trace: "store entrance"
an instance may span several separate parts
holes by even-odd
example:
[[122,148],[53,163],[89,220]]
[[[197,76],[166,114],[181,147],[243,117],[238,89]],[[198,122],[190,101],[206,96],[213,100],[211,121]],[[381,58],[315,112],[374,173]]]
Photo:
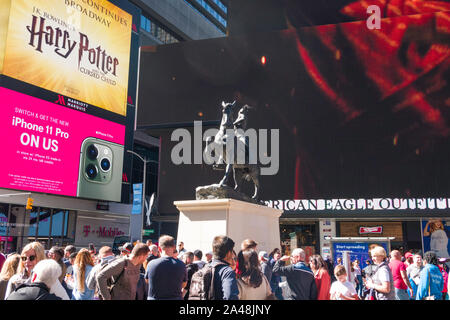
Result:
[[297,248],[301,248],[305,250],[306,256],[306,261],[308,261],[310,256],[320,252],[320,246],[318,233],[318,222],[312,221],[311,222],[305,221],[287,221],[280,224],[280,230],[281,246],[282,254],[286,255],[290,255],[293,249]]

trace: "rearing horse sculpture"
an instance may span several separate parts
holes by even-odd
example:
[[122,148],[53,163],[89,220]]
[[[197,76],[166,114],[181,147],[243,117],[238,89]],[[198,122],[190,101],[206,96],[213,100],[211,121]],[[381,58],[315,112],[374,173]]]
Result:
[[[254,185],[254,193],[252,197],[253,200],[258,200],[258,195],[260,190],[259,179],[260,169],[257,163],[253,164],[249,163],[250,148],[247,137],[242,133],[245,131],[247,122],[247,114],[250,107],[246,105],[239,110],[238,119],[234,122],[233,111],[236,102],[230,103],[222,102],[222,118],[219,130],[212,140],[210,136],[206,141],[207,143],[204,153],[208,156],[218,150],[219,154],[218,161],[213,165],[217,168],[217,164],[226,164],[225,173],[219,185],[231,187],[239,193],[243,180],[252,181]],[[228,159],[227,154],[227,145],[233,147],[234,159]],[[246,159],[238,159],[242,161],[237,161],[236,157],[238,154],[237,149],[244,153]],[[229,129],[233,129],[232,135]]]

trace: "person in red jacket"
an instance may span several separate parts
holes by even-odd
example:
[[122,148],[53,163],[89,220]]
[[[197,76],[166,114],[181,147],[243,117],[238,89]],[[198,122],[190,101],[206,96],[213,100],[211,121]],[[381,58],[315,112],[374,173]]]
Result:
[[310,267],[313,272],[318,292],[317,300],[330,300],[330,296],[331,278],[329,274],[324,259],[319,255],[314,255],[310,257],[309,262]]
[[442,300],[447,300],[448,290],[448,273],[444,265],[447,259],[445,258],[441,258],[437,261],[439,261],[438,266],[441,273],[443,277],[444,281],[444,285],[442,293]]

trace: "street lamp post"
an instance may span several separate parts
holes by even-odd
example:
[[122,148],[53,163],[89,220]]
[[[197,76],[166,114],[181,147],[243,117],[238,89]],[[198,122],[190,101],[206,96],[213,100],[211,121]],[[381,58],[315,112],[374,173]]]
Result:
[[[135,152],[130,150],[126,151],[134,155],[140,159],[143,163],[143,179],[142,198],[142,206],[140,224],[140,240],[142,243],[142,241],[143,221],[145,209],[145,197],[146,177],[146,168],[148,161]],[[130,221],[130,241],[132,241],[131,236],[131,218]]]

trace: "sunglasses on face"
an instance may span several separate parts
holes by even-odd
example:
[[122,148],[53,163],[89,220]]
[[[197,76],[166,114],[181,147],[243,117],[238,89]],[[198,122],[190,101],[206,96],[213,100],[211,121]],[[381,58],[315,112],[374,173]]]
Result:
[[29,259],[30,261],[34,261],[36,258],[36,256],[34,255],[32,255],[28,257],[26,256],[21,256],[21,260],[25,262],[26,261]]

